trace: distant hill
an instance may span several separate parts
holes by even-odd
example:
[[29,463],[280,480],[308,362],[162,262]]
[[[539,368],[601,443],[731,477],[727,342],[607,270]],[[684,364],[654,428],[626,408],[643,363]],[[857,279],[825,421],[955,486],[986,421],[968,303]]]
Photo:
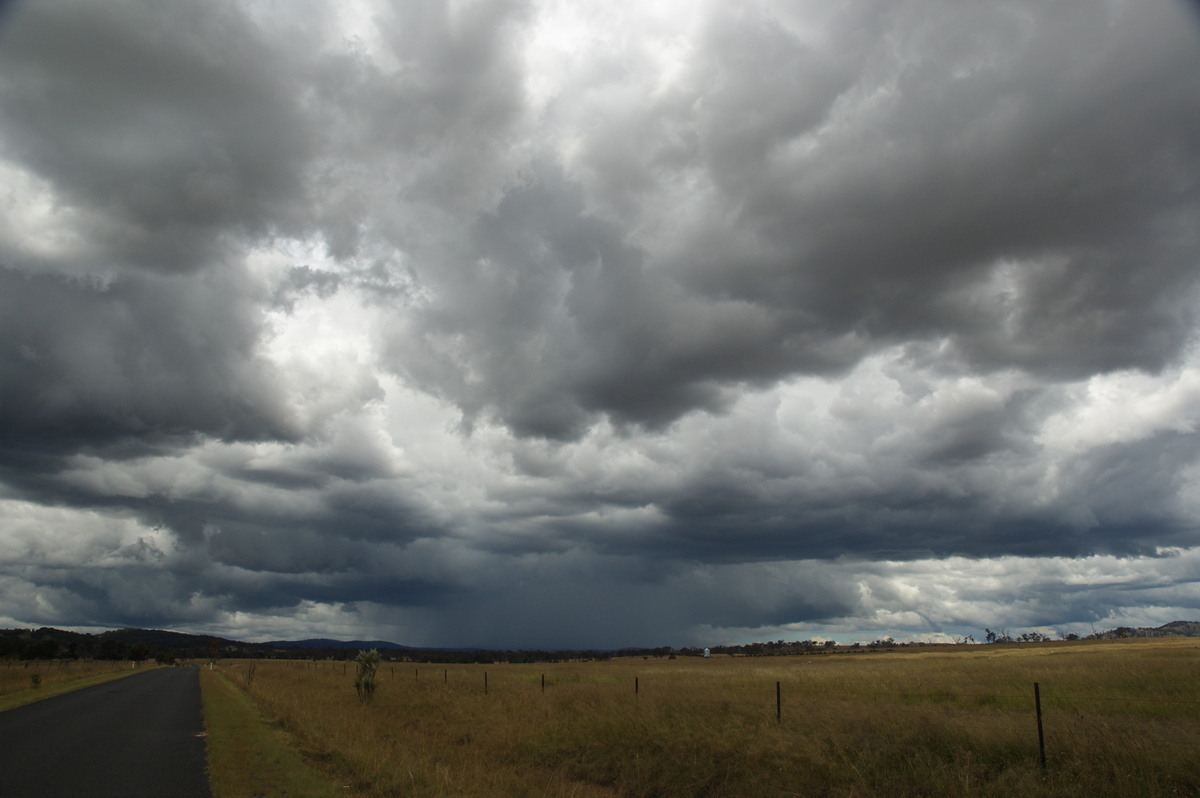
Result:
[[43,659],[74,658],[101,659],[136,659],[157,657],[161,653],[187,658],[220,657],[309,657],[332,656],[341,658],[354,651],[373,649],[401,652],[475,652],[479,649],[437,649],[415,648],[388,641],[344,641],[324,638],[260,643],[251,643],[207,635],[196,635],[165,630],[126,628],[93,634],[44,627],[37,629],[0,629],[0,658]]
[[164,630],[154,630],[131,628],[107,631],[98,635],[99,640],[113,640],[129,645],[141,643],[153,650],[163,648],[191,651],[202,649],[219,649],[229,646],[247,645],[229,639],[205,635],[195,635]]
[[1200,637],[1200,622],[1194,621],[1173,621],[1154,628],[1140,627],[1135,628],[1127,627],[1119,627],[1115,629],[1090,635],[1091,639],[1112,639],[1158,637]]
[[323,638],[289,641],[272,641],[261,645],[276,648],[297,648],[321,650],[328,649],[344,649],[367,650],[373,649],[388,650],[418,650],[410,647],[387,641],[378,640],[366,641],[342,641]]
[[172,656],[195,657],[219,655],[251,655],[255,650],[254,645],[208,635],[195,635],[163,630],[125,628],[94,634],[73,632],[49,627],[36,629],[0,629],[0,657],[15,657],[27,659],[83,658],[88,659],[141,659],[157,657],[160,653]]
[[[609,656],[650,656],[699,655],[700,649],[675,649],[667,647],[610,651],[491,651],[475,648],[434,648],[412,647],[381,640],[343,641],[325,638],[250,643],[208,635],[196,635],[164,630],[127,628],[92,634],[43,627],[38,629],[0,629],[0,659],[53,659],[72,658],[116,660],[162,658],[256,657],[349,659],[355,651],[372,649],[395,652],[391,657],[423,662],[525,662],[580,658],[605,658]],[[1153,628],[1122,627],[1089,635],[1087,639],[1108,639],[1166,637],[1200,637],[1200,621],[1179,620]],[[811,641],[783,645],[772,643],[714,647],[713,652],[740,655],[806,653],[838,647]],[[912,643],[892,644],[889,638],[888,645],[931,645]],[[1006,638],[1003,642],[1023,642]]]
[[1200,622],[1192,621],[1174,621],[1158,627],[1158,631],[1180,636],[1196,637],[1200,637]]

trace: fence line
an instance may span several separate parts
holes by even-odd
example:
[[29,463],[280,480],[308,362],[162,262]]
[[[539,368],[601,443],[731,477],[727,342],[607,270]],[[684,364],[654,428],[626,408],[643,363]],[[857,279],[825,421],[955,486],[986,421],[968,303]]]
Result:
[[[780,693],[786,687],[802,691],[817,691],[822,699],[857,698],[893,698],[922,700],[934,703],[962,700],[995,700],[1024,701],[1029,699],[1028,693],[959,691],[959,686],[975,686],[974,683],[952,682],[930,683],[910,689],[836,689],[816,681],[795,679],[775,682]],[[1200,705],[1200,699],[1182,697],[1150,697],[1064,693],[1057,690],[1049,699],[1049,706],[1068,706],[1076,702],[1099,703],[1119,702],[1155,704]],[[489,679],[489,672],[485,670],[483,676],[485,694],[492,687],[515,683],[539,687],[544,694],[548,684],[545,673],[525,674],[524,678],[504,679],[494,684]],[[347,674],[345,661],[299,661],[311,664],[323,672],[338,676]],[[722,689],[760,695],[769,681],[759,684],[719,684]],[[561,682],[549,680],[550,687],[615,685],[619,681],[596,681],[576,680]],[[295,660],[246,660],[268,665],[297,667]],[[652,688],[664,686],[670,689],[671,678],[664,676],[647,683]],[[477,667],[468,663],[455,669],[462,674],[478,673]],[[424,686],[433,683],[420,678],[420,668],[414,668],[414,681]],[[1106,684],[1105,688],[1126,686],[1135,689],[1144,686],[1136,683]],[[641,694],[640,676],[634,676],[634,695]],[[449,668],[442,668],[444,685],[449,685]],[[1193,686],[1180,683],[1179,688],[1195,695]],[[15,664],[29,667],[37,661],[23,661]],[[236,667],[240,660],[225,660]],[[1080,689],[1074,685],[1063,689]]]
[[[978,701],[1006,701],[1013,705],[992,707],[1013,719],[1031,710],[1036,721],[1038,765],[1043,772],[1047,769],[1046,724],[1040,682],[1033,682],[1032,701],[1029,692],[962,692],[960,688],[978,687],[976,682],[924,683],[909,689],[899,689],[893,684],[887,689],[864,690],[856,689],[846,690],[801,677],[787,680],[788,698],[795,698],[793,716],[802,716],[804,708],[813,704],[855,698],[895,699],[941,709],[975,711],[976,707],[955,707],[959,703]],[[701,693],[714,687],[763,697],[762,703],[755,703],[764,710],[769,682],[742,680],[732,685],[717,679],[681,687],[674,684],[670,674],[659,674],[647,684],[647,695],[668,700],[685,699],[692,690]],[[538,689],[543,696],[547,690],[546,673],[526,670],[508,671],[501,665],[502,678],[494,685],[489,684],[489,671],[470,665],[456,667],[456,684],[465,686],[476,679],[482,669],[483,697],[494,691],[501,695],[524,689]],[[1200,705],[1200,700],[1189,698],[1087,695],[1079,695],[1054,689],[1047,697],[1048,718],[1053,726],[1055,714],[1081,703],[1172,704],[1188,707]],[[619,695],[622,682],[628,688],[628,682],[621,679],[574,679],[557,682],[551,679],[551,690],[576,688],[595,689],[611,688]],[[785,681],[775,679],[775,722],[782,724]],[[420,667],[414,667],[413,689],[426,692],[436,681],[421,678]],[[1193,686],[1182,681],[1165,684],[1165,690],[1186,690],[1195,695]],[[330,661],[328,671],[325,664],[312,665],[323,673],[345,673],[346,663],[339,669]],[[633,699],[639,699],[642,693],[640,675],[633,675]],[[1076,691],[1088,688],[1077,681],[1061,685],[1063,690]],[[244,686],[250,687],[255,661],[250,660]],[[443,668],[443,686],[449,687],[449,668]],[[266,661],[262,664],[284,666],[289,661]],[[1106,690],[1121,686],[1105,684]],[[1130,688],[1140,688],[1144,685],[1129,684]],[[240,663],[235,660],[229,663],[236,668]],[[1015,690],[1015,683],[1003,686]]]

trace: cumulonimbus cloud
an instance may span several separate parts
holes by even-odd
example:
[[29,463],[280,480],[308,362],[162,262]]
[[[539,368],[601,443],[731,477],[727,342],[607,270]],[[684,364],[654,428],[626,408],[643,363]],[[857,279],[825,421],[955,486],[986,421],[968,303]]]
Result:
[[[80,513],[78,557],[60,562],[16,532],[0,533],[21,565],[6,569],[0,615],[43,622],[172,622],[120,584],[124,574],[152,575],[172,618],[261,628],[270,613],[302,624],[338,616],[436,637],[440,618],[481,637],[504,612],[556,605],[522,640],[551,639],[575,617],[598,629],[614,590],[662,606],[639,626],[605,625],[611,640],[684,628],[747,630],[796,624],[964,623],[986,604],[935,563],[1128,559],[1139,581],[1167,562],[1182,583],[1197,541],[1197,270],[1200,26],[1185,3],[1029,3],[688,4],[641,9],[543,2],[306,5],[285,15],[261,5],[59,2],[17,4],[0,35],[0,421],[0,478],[10,517],[69,526],[60,513]],[[945,590],[888,591],[875,563],[906,563]],[[1123,616],[1111,593],[1087,592],[1068,618]],[[813,563],[836,563],[851,589],[785,575],[815,573]],[[755,575],[775,587],[755,601]]]

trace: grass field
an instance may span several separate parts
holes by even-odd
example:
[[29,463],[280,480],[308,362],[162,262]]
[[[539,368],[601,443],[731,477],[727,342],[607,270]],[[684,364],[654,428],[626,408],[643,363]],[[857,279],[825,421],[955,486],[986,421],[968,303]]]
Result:
[[345,794],[328,776],[305,764],[302,752],[293,746],[291,736],[257,708],[248,696],[221,674],[202,668],[200,675],[202,690],[210,784],[214,798],[244,798],[248,796],[287,796],[291,798],[330,798]]
[[[555,664],[447,666],[384,663],[373,703],[359,703],[353,686],[354,664],[285,661],[224,661],[218,670],[248,695],[344,793],[371,796],[723,796],[1200,795],[1200,639],[1167,639],[933,649],[775,658],[639,659]],[[1040,769],[1033,683],[1040,682],[1048,766]],[[777,719],[776,683],[782,712]]]
[[[9,661],[0,662],[0,711],[137,672],[128,661],[62,660],[58,661]],[[155,663],[142,663],[140,669],[156,667]]]

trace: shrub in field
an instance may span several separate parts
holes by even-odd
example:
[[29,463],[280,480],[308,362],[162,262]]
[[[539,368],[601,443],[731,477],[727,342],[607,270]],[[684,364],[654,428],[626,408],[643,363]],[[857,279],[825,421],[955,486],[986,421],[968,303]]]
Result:
[[381,657],[377,650],[361,651],[356,658],[357,670],[355,681],[355,687],[359,697],[364,702],[369,702],[373,696],[376,685],[375,680],[377,671],[381,661]]

